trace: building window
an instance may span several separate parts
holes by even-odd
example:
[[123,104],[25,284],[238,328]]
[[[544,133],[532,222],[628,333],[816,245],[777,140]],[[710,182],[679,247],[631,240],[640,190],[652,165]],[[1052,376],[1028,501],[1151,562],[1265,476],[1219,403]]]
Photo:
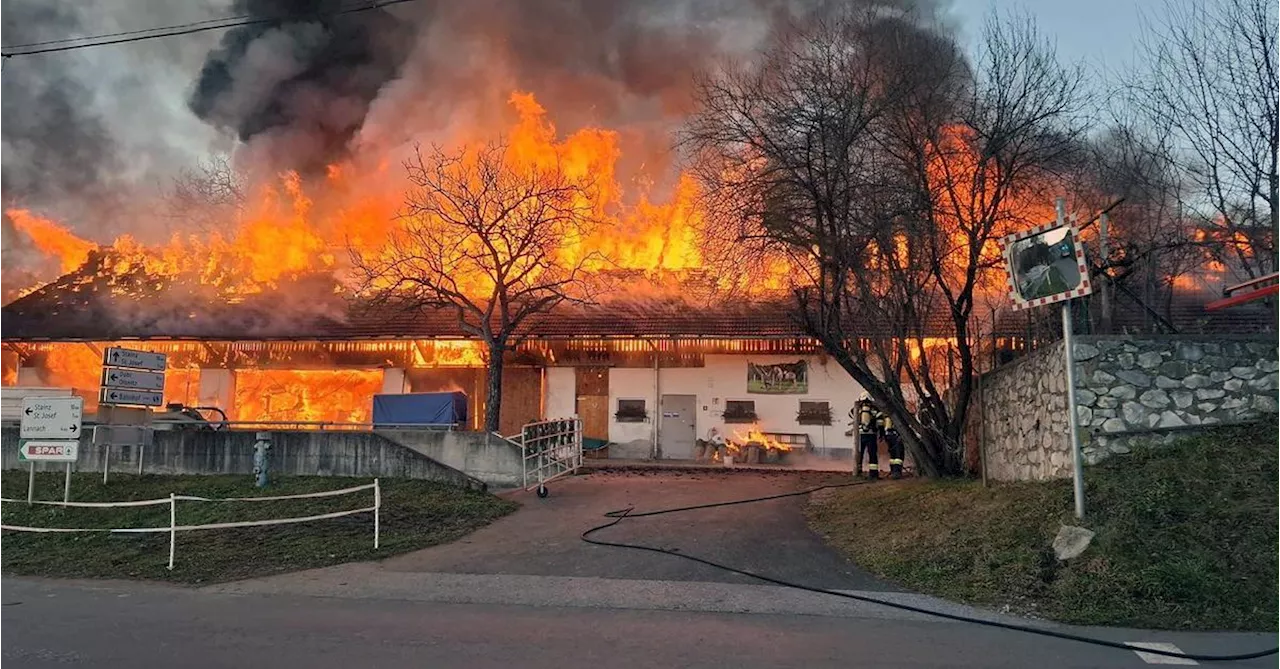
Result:
[[644,399],[619,399],[617,410],[615,417],[618,422],[643,422],[647,420],[647,413]]
[[825,401],[800,401],[797,417],[797,423],[803,425],[832,425],[832,417],[829,403]]
[[726,400],[723,415],[724,423],[753,423],[757,421],[754,401]]

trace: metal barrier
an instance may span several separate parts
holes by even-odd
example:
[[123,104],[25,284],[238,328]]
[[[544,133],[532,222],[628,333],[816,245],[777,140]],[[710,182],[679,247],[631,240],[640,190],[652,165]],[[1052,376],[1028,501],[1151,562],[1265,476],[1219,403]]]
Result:
[[[322,421],[173,421],[155,418],[149,427],[155,431],[178,430],[242,430],[249,431],[288,430],[292,429],[326,431],[355,430],[371,431],[376,430],[402,430],[455,431],[461,428],[461,424],[385,423]],[[0,421],[3,427],[17,427],[20,422],[16,420]],[[101,424],[94,420],[86,420],[81,424],[88,429]]]
[[321,421],[242,421],[172,422],[159,420],[152,423],[154,429],[202,429],[249,430],[257,431],[279,429],[294,429],[328,431],[355,430],[367,431],[378,430],[410,430],[455,431],[459,424],[387,423]]
[[[104,532],[121,534],[169,532],[170,539],[168,569],[174,569],[176,548],[176,533],[180,531],[206,530],[291,524],[336,518],[351,515],[370,512],[374,513],[374,527],[373,546],[376,551],[380,545],[380,520],[381,492],[379,479],[375,478],[372,483],[339,490],[291,495],[233,498],[210,498],[170,493],[169,498],[118,502],[80,502],[32,501],[0,498],[0,502],[7,503],[20,502],[67,507],[98,508],[129,507],[170,505],[170,524],[165,527],[137,528],[45,528],[0,524],[0,530],[40,533]],[[308,498],[329,497],[354,493],[370,489],[374,491],[374,506],[310,516],[196,525],[177,525],[176,514],[178,501],[214,502],[261,502]]]
[[526,490],[537,488],[538,496],[544,498],[549,494],[546,485],[549,481],[574,473],[582,464],[583,455],[581,427],[583,421],[575,419],[559,419],[529,423],[522,428],[519,444],[522,450],[523,472],[523,482]]

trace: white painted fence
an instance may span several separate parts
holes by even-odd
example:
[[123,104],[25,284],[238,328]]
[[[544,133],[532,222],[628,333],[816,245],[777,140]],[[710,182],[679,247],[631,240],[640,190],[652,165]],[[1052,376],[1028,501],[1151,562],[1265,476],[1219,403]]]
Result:
[[[230,498],[211,498],[171,493],[167,499],[142,500],[115,502],[78,502],[34,501],[30,503],[66,507],[102,508],[170,505],[170,524],[164,527],[138,528],[46,528],[0,524],[0,530],[43,533],[96,532],[119,533],[153,533],[168,532],[170,537],[168,568],[172,571],[175,561],[177,532],[291,524],[329,519],[362,513],[374,513],[374,523],[373,547],[376,551],[380,545],[380,520],[381,492],[379,479],[375,478],[372,483],[338,490],[292,495]],[[351,494],[370,489],[374,491],[374,506],[309,516],[195,525],[177,525],[176,518],[177,501],[209,502],[258,502],[327,497]],[[29,503],[23,500],[0,498],[1,503]]]

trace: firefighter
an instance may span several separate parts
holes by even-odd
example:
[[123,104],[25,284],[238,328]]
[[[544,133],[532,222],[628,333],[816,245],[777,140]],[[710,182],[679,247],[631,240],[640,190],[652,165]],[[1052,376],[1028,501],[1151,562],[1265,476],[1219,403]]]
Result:
[[892,417],[884,413],[884,429],[883,434],[888,446],[891,478],[896,480],[902,477],[903,469],[904,447],[901,436],[893,425]]
[[878,411],[867,394],[863,393],[856,404],[855,409],[857,416],[857,439],[855,467],[855,476],[862,477],[862,463],[864,455],[868,458],[868,477],[873,480],[879,479],[878,453],[878,436],[876,432],[876,420]]

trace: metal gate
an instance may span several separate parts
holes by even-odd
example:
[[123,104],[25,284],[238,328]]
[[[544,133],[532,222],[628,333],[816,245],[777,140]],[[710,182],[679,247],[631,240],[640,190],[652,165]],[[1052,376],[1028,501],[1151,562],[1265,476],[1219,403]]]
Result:
[[532,422],[523,426],[520,443],[523,455],[523,482],[526,490],[537,488],[538,497],[547,497],[546,483],[574,472],[582,465],[582,420],[574,418]]

